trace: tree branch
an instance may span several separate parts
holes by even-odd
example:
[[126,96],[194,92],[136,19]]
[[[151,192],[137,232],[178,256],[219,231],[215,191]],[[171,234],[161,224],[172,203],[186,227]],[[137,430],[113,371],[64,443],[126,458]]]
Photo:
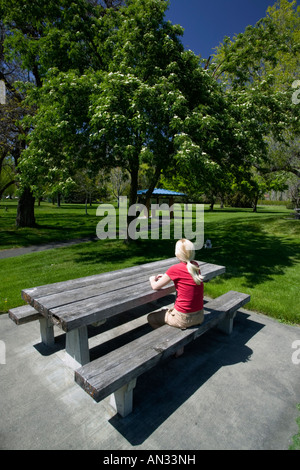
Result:
[[278,172],[279,171],[283,171],[294,174],[295,175],[299,178],[300,178],[300,168],[293,168],[292,166],[288,165],[276,165],[269,168],[265,168],[257,166],[256,167],[258,171],[265,174],[270,173]]
[[14,97],[18,100],[18,102],[22,103],[23,99],[23,98],[19,92],[10,84],[5,75],[1,70],[0,72],[0,80],[4,81],[6,87],[12,94],[13,92]]
[[16,180],[14,179],[10,181],[4,185],[5,186],[1,188],[0,191],[0,199],[1,199],[3,194],[7,188],[13,184],[15,184]]

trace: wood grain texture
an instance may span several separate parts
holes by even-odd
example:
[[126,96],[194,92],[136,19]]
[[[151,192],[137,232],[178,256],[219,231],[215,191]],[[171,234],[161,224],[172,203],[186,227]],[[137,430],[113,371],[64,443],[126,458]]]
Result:
[[24,324],[33,321],[37,320],[43,317],[39,312],[29,305],[19,307],[15,308],[9,310],[8,314],[10,319],[13,321],[18,325]]
[[163,269],[165,270],[178,261],[177,258],[170,258],[166,260],[162,260],[150,263],[147,263],[131,267],[85,277],[39,286],[33,288],[23,289],[21,294],[23,299],[29,303],[40,297],[63,292],[89,286],[106,281],[115,281],[128,275],[135,274],[139,276],[155,274]]
[[183,330],[165,325],[135,340],[112,352],[78,369],[75,373],[75,381],[97,402],[114,392],[124,385],[156,365],[162,360],[173,353],[178,349],[203,334],[211,328],[217,325],[220,320],[234,312],[251,300],[249,295],[233,291],[229,292],[205,304],[205,319],[202,325]]

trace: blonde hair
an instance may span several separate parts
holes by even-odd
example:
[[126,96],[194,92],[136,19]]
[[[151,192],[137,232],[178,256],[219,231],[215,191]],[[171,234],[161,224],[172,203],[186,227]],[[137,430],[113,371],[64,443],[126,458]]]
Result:
[[187,270],[191,275],[196,284],[200,285],[203,280],[203,276],[200,275],[200,268],[191,262],[194,258],[195,254],[195,250],[194,245],[190,240],[182,239],[177,241],[175,248],[175,255],[179,260],[187,263]]

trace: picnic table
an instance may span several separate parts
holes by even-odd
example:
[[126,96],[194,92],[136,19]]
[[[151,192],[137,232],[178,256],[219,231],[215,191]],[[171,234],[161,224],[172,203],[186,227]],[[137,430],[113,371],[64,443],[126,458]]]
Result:
[[[173,282],[159,290],[153,290],[150,285],[149,276],[165,272],[172,264],[179,263],[176,257],[113,271],[22,290],[22,297],[28,304],[9,310],[9,316],[17,324],[40,320],[41,341],[51,347],[55,342],[54,327],[58,327],[66,333],[66,341],[65,345],[66,363],[75,369],[74,376],[76,382],[97,402],[110,395],[114,407],[121,416],[126,416],[132,411],[133,403],[132,396],[137,377],[213,327],[217,327],[227,334],[231,334],[234,318],[238,309],[251,300],[249,295],[234,291],[230,291],[204,304],[205,321],[200,325],[183,330],[165,325],[125,344],[90,362],[88,335],[88,326],[103,323],[110,318],[131,311],[134,316],[134,308],[150,303],[174,293],[175,289]],[[205,283],[226,271],[224,266],[198,261]]]
[[[41,327],[42,341],[50,347],[54,342],[53,327],[56,325],[66,333],[66,361],[75,367],[89,362],[88,332],[87,327],[93,324],[98,324],[111,317],[139,306],[159,299],[176,291],[173,282],[158,291],[152,290],[149,281],[149,276],[163,272],[175,263],[179,263],[176,257],[166,260],[148,263],[136,266],[76,279],[22,290],[22,298],[39,314],[42,321]],[[226,267],[199,261],[200,268],[205,282],[225,272]]]

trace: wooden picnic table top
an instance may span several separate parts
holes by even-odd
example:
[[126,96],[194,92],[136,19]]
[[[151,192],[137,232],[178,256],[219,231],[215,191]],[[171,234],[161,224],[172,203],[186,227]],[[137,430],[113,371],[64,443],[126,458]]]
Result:
[[[22,298],[35,308],[39,312],[46,317],[51,318],[52,322],[67,332],[105,319],[134,307],[153,301],[176,291],[173,282],[158,291],[153,291],[148,280],[150,276],[165,272],[168,268],[179,261],[175,258],[153,262],[109,272],[22,290]],[[198,261],[205,282],[225,272],[225,267],[209,263]]]

